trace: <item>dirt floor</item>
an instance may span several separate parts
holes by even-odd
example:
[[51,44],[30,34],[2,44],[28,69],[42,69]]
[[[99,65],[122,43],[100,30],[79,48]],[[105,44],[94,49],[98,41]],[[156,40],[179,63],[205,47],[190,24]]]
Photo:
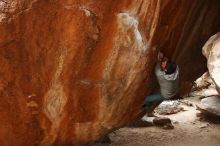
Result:
[[201,112],[197,110],[195,103],[196,103],[193,98],[187,99],[194,106],[190,106],[185,104],[181,104],[184,110],[175,114],[169,115],[156,115],[162,117],[169,117],[172,121],[174,129],[166,130],[161,127],[153,126],[135,128],[133,127],[125,127],[118,130],[110,134],[109,136],[111,140],[111,144],[97,144],[94,146],[220,146],[220,126],[219,121],[214,120],[214,122],[209,121],[209,120],[202,118],[197,115]]

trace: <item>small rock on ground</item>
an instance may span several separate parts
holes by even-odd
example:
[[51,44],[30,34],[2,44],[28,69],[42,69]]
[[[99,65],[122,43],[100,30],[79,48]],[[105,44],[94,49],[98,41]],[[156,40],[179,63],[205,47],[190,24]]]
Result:
[[200,104],[198,105],[202,112],[208,113],[218,116],[220,116],[220,97],[216,96],[212,96],[210,97],[209,97],[202,99]]
[[162,126],[169,124],[171,124],[171,120],[169,118],[165,117],[155,117],[153,120],[153,122],[155,125]]
[[172,100],[174,101],[165,101],[163,102],[155,109],[156,113],[160,114],[161,115],[166,115],[178,113],[178,112],[183,111],[183,106],[182,108],[179,102],[175,100],[176,101]]

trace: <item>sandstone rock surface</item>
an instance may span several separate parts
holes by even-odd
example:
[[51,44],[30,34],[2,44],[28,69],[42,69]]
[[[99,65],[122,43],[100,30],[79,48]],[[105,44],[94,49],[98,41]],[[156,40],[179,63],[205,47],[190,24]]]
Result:
[[[199,0],[189,1],[183,0],[179,1],[167,0],[52,0],[0,0],[0,118],[0,145],[9,146],[25,146],[42,145],[46,146],[55,145],[61,146],[70,145],[81,145],[94,140],[136,118],[144,101],[144,96],[149,94],[153,85],[152,72],[156,58],[156,48],[163,48],[167,55],[177,60],[182,70],[182,82],[189,82],[198,77],[198,69],[202,72],[205,64],[201,63],[202,55],[197,54],[201,51],[200,47],[208,37],[217,31],[220,25],[219,14],[219,1],[215,0],[211,1]],[[188,71],[187,62],[194,62],[197,67]],[[200,57],[191,59],[196,54]]]
[[209,72],[204,73],[200,78],[198,78],[195,82],[195,84],[192,90],[193,91],[192,96],[196,96],[195,95],[197,96],[206,97],[219,95],[216,89],[216,85],[210,76]]
[[203,48],[203,54],[207,59],[207,64],[209,72],[210,75],[213,81],[217,87],[217,90],[220,96],[220,32],[210,38],[206,43]]

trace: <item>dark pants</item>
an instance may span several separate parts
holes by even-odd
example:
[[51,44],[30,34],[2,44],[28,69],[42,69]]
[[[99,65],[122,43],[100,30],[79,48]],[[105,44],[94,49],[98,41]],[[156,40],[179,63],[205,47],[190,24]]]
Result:
[[145,98],[145,101],[144,106],[143,106],[146,112],[151,113],[159,104],[165,100],[167,99],[163,97],[162,97],[160,93],[157,93],[150,95]]

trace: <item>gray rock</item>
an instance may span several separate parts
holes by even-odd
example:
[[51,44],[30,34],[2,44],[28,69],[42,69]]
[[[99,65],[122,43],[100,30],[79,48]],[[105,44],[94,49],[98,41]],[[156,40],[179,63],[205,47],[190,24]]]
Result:
[[217,116],[220,116],[220,97],[218,96],[212,96],[210,97],[209,97],[202,99],[200,105],[198,105],[200,109],[201,108],[203,112],[205,112],[213,114]]
[[183,111],[183,107],[181,107],[179,102],[177,101],[165,101],[161,103],[155,110],[158,114],[162,115],[166,115],[178,113],[178,112]]

